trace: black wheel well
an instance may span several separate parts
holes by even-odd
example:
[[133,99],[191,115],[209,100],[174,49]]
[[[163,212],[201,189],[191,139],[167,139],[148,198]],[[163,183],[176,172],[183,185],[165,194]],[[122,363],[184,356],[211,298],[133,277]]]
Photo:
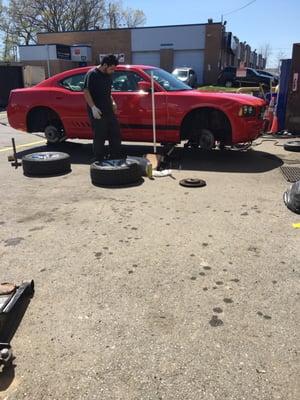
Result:
[[194,110],[188,113],[184,118],[182,122],[180,132],[181,140],[187,140],[192,138],[201,129],[209,129],[213,133],[216,140],[227,144],[231,144],[232,138],[232,129],[231,124],[228,118],[224,112],[220,110],[216,109],[212,107],[202,107]]
[[27,115],[27,132],[43,132],[48,125],[53,125],[58,128],[63,130],[63,125],[61,120],[59,116],[55,111],[48,107],[41,106],[31,109]]

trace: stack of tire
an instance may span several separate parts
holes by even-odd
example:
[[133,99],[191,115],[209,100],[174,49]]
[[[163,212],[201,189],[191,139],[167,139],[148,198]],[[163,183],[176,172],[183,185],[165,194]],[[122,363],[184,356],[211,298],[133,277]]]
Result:
[[[137,157],[116,160],[106,160],[102,162],[94,162],[90,167],[91,180],[94,185],[99,186],[109,186],[113,187],[120,186],[136,185],[142,182],[142,175],[146,175],[148,161],[146,159]],[[35,176],[52,176],[65,174],[71,171],[70,154],[59,152],[38,152],[25,155],[22,159],[23,171],[25,175],[30,177]]]

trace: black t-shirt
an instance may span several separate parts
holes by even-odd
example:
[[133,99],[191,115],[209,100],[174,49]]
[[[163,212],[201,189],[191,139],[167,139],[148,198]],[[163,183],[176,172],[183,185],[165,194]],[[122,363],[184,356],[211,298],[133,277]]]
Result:
[[111,92],[112,80],[110,75],[102,72],[97,68],[93,68],[86,73],[84,84],[84,89],[88,89],[93,100],[95,104],[100,110],[104,115],[108,115],[113,114],[113,111],[111,97]]

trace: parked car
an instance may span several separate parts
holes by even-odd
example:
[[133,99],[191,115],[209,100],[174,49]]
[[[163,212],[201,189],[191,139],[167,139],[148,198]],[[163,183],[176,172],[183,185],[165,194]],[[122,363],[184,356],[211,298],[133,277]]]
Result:
[[238,86],[236,87],[245,86],[259,86],[259,84],[270,85],[270,77],[266,75],[260,74],[253,68],[245,68],[246,72],[246,77],[237,77],[236,75],[237,71],[237,67],[225,67],[220,73],[218,77],[218,85],[229,87]]
[[196,73],[192,68],[186,67],[183,67],[179,68],[175,68],[172,73],[175,77],[184,83],[193,88],[195,88],[197,85],[197,77]]
[[259,74],[268,76],[270,80],[270,78],[272,78],[275,85],[277,85],[279,82],[279,78],[278,76],[264,70],[262,70],[256,69],[256,70]]
[[[153,72],[155,93],[156,134],[158,142],[177,144],[184,140],[191,140],[203,148],[209,149],[215,146],[215,140],[228,145],[252,141],[262,133],[265,102],[252,96],[226,93],[210,93],[193,90],[171,74],[161,69],[155,67],[139,65],[125,66],[120,64],[113,75],[112,92],[113,97],[118,107],[118,117],[121,127],[122,139],[126,141],[152,142],[151,72]],[[85,76],[90,67],[84,67],[67,71],[54,76],[40,83],[34,87],[14,90],[10,93],[9,104],[7,110],[9,122],[13,128],[27,132],[44,132],[49,143],[55,143],[68,139],[76,138],[83,139],[92,139],[92,132],[87,112],[87,108],[83,93],[83,85]]]

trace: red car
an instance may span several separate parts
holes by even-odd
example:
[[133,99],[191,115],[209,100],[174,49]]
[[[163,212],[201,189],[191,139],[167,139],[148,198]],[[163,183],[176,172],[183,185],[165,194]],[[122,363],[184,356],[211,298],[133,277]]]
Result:
[[[214,147],[216,141],[228,145],[252,141],[262,133],[265,104],[263,100],[248,95],[236,94],[200,92],[189,87],[164,70],[149,66],[129,66],[119,65],[113,76],[112,94],[118,107],[118,118],[121,124],[122,138],[125,141],[151,142],[153,137],[152,128],[151,71],[153,71],[155,90],[155,109],[157,141],[161,143],[179,143],[183,140],[188,140],[201,147],[207,149]],[[31,88],[13,90],[10,95],[7,111],[10,125],[14,128],[28,132],[44,132],[49,143],[59,142],[69,138],[92,139],[92,133],[88,117],[86,104],[83,93],[83,86],[85,74],[92,67],[85,67],[67,71],[56,75]]]

